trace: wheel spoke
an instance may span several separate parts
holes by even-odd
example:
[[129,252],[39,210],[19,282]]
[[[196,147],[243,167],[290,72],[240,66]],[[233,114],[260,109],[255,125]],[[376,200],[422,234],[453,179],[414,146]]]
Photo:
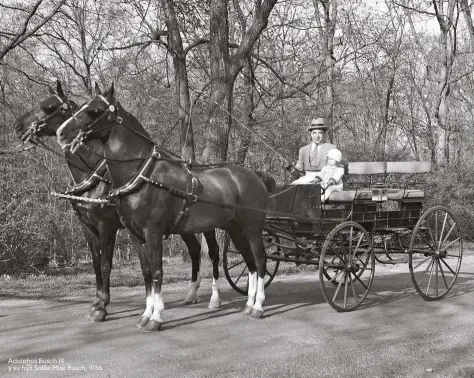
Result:
[[447,245],[442,248],[445,250],[447,249],[455,243],[459,241],[460,239],[460,237],[452,241]]
[[426,262],[428,260],[432,258],[432,256],[429,256],[427,257],[421,261],[415,266],[414,265],[413,270],[415,270],[420,266]]
[[445,213],[445,217],[444,218],[442,227],[441,232],[439,235],[439,238],[438,249],[441,248],[442,238],[444,231],[447,219],[448,213]]
[[[351,285],[352,292],[356,302],[357,302],[357,298],[354,282],[352,279],[351,275],[349,275],[349,278]],[[355,275],[354,276],[357,278]]]
[[429,290],[431,284],[431,280],[433,272],[434,264],[435,266],[434,262],[434,258],[433,261],[430,263],[431,267],[428,281],[428,285],[427,286],[425,295],[428,296]]
[[[361,243],[363,236],[363,234],[361,233],[358,241],[354,250],[353,256],[356,256],[357,251]],[[351,257],[351,263],[353,259]]]
[[344,280],[340,280],[342,281],[339,281],[338,285],[335,291],[334,295],[332,299],[333,302],[335,302],[337,295],[339,291]]
[[238,283],[240,279],[243,275],[247,267],[248,266],[245,266],[240,273],[235,281],[236,286],[237,284]]
[[335,280],[345,272],[343,270],[339,270],[334,277],[333,277],[325,284],[327,288],[328,287],[334,287],[331,284],[335,282],[337,282],[337,280]]
[[238,266],[245,263],[246,262],[242,259],[241,261],[236,263],[233,265],[228,267],[228,269],[229,271]]
[[[448,239],[451,234],[451,233],[454,229],[457,223],[458,222],[454,222],[447,234],[443,241],[442,242],[439,248],[441,248]],[[456,239],[459,240],[459,239],[460,238]]]
[[442,278],[446,288],[447,289],[449,288],[444,272],[440,261],[438,260],[439,269],[441,273]]
[[431,267],[433,263],[434,259],[433,257],[430,257],[431,260],[425,270],[419,282],[421,285],[421,283],[426,275],[428,271]]
[[344,302],[344,308],[347,308],[347,298],[348,284],[347,275],[345,275],[344,280],[344,299],[343,304]]
[[451,268],[444,259],[440,258],[442,259],[440,259],[443,264],[447,267],[454,276],[456,275],[456,272],[452,269]]

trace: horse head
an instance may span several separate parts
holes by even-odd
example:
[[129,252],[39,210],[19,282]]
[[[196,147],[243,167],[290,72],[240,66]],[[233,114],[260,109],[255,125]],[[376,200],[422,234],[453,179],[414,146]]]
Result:
[[68,99],[63,90],[60,81],[56,82],[56,93],[50,87],[50,97],[42,101],[35,107],[17,119],[14,124],[14,127],[17,137],[24,142],[26,142],[33,138],[43,136],[50,136],[55,135],[58,128],[62,123],[70,117],[78,107],[72,100]]
[[77,148],[86,138],[101,139],[107,139],[114,123],[120,123],[121,119],[118,115],[119,105],[114,95],[114,84],[108,90],[102,93],[96,83],[96,96],[90,101],[84,105],[58,128],[56,134],[59,145],[64,149],[69,148],[73,153]]

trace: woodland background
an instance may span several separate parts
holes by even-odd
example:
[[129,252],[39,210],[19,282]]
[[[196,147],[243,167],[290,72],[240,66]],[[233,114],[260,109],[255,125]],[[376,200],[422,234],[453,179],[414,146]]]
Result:
[[[49,95],[48,88],[60,79],[67,94],[79,104],[91,98],[95,80],[105,89],[113,82],[122,105],[142,122],[158,144],[184,156],[205,163],[226,161],[269,172],[280,181],[290,180],[284,169],[287,160],[295,160],[300,146],[309,140],[306,127],[313,117],[325,117],[330,126],[329,139],[341,149],[346,161],[394,161],[431,160],[435,171],[427,177],[428,204],[443,204],[454,210],[462,221],[466,238],[472,238],[473,210],[474,92],[474,42],[473,3],[468,0],[372,0],[90,0],[0,0],[0,273],[11,273],[28,268],[35,270],[42,264],[69,266],[89,255],[82,232],[69,203],[50,196],[49,192],[65,190],[69,177],[62,158],[41,149],[12,153],[19,142],[13,131],[13,121]],[[121,232],[116,251],[118,259],[130,256],[126,232]],[[183,246],[177,238],[171,238],[165,243],[169,254],[181,253]],[[48,140],[48,145],[60,152],[54,140]]]

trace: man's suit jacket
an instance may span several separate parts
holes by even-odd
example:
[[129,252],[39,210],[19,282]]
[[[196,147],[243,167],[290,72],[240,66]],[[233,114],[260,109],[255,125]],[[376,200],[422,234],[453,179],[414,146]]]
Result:
[[333,144],[329,143],[324,143],[320,145],[320,148],[316,159],[312,167],[310,164],[310,153],[311,143],[300,148],[298,161],[295,167],[305,172],[308,171],[320,171],[324,166],[326,162],[326,156],[329,151],[333,149],[337,148],[337,146]]

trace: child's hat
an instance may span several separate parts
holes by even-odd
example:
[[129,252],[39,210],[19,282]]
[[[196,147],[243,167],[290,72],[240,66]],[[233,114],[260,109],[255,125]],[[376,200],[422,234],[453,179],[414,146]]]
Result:
[[336,149],[331,149],[327,154],[327,158],[331,158],[335,160],[339,163],[342,159],[342,154],[340,150]]

